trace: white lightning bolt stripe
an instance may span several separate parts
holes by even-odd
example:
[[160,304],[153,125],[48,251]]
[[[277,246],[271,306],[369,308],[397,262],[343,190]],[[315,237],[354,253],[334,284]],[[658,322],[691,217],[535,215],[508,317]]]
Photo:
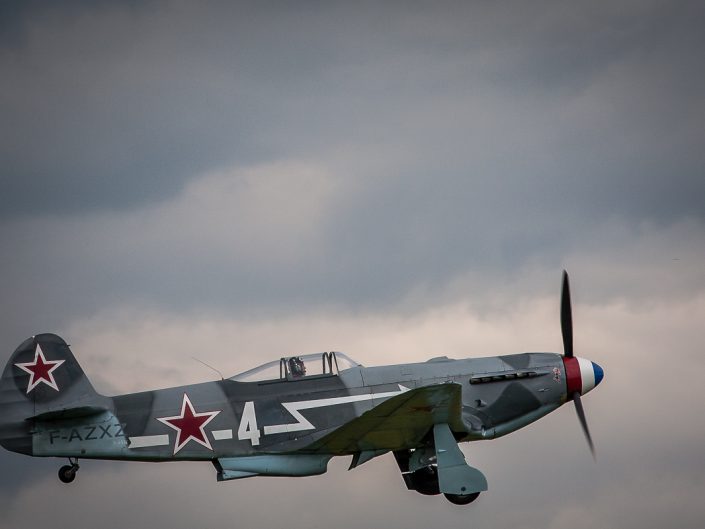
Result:
[[169,439],[169,435],[165,434],[163,435],[139,436],[133,436],[129,437],[129,448],[144,448],[149,447],[169,445],[170,443]]
[[[162,435],[140,436],[133,436],[129,438],[130,443],[128,448],[143,448],[169,445],[170,442],[168,434]],[[233,438],[232,429],[228,430],[214,430],[210,432],[215,440],[225,440]]]
[[225,430],[212,430],[211,433],[213,437],[214,440],[223,440],[232,439],[233,437],[233,431],[232,429],[229,429]]
[[332,406],[341,404],[386,398],[400,395],[410,389],[400,384],[398,384],[399,390],[374,394],[370,393],[340,397],[283,403],[282,406],[299,422],[287,424],[264,426],[264,434],[267,435],[308,430],[315,429],[315,426],[300,413],[301,410]]

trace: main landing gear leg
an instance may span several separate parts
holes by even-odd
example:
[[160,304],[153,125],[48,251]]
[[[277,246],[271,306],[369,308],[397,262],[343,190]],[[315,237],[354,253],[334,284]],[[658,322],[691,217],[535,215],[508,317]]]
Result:
[[477,469],[468,465],[448,425],[444,424],[435,424],[433,431],[435,448],[437,460],[437,468],[439,489],[451,503],[458,505],[466,505],[478,498],[480,492],[487,490],[487,482],[485,476]]
[[67,484],[73,482],[79,469],[78,458],[69,458],[70,465],[63,466],[59,469],[58,474],[60,481]]

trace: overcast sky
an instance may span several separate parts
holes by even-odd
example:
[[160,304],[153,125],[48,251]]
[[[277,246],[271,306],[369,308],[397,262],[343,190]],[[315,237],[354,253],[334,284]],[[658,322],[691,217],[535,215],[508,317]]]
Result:
[[63,335],[99,391],[111,394],[210,380],[214,375],[192,355],[231,374],[293,351],[343,350],[367,366],[426,359],[443,353],[456,358],[561,349],[558,309],[561,269],[572,273],[576,353],[602,364],[607,375],[601,387],[583,399],[599,457],[593,463],[571,406],[503,439],[462,446],[469,461],[487,474],[490,490],[466,509],[406,491],[391,455],[346,473],[348,460],[334,460],[325,476],[302,479],[260,478],[217,484],[211,465],[85,462],[71,487],[58,483],[58,462],[0,453],[0,528],[30,528],[59,518],[76,529],[92,527],[357,527],[701,528],[705,522],[705,424],[699,375],[705,368],[702,341],[705,295],[705,3],[692,1],[544,2],[60,2],[9,1],[0,3],[0,341],[5,361],[24,338],[43,331]]

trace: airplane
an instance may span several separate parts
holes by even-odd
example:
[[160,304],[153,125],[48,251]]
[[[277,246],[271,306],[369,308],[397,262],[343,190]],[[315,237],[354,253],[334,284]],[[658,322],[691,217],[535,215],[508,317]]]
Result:
[[484,473],[468,464],[457,443],[493,439],[512,433],[572,401],[593,457],[594,448],[580,398],[599,384],[605,373],[597,363],[574,356],[569,278],[563,271],[560,316],[564,354],[537,352],[456,360],[440,356],[424,362],[366,368],[339,352],[286,356],[227,379],[110,397],[97,394],[65,341],[55,334],[39,334],[24,341],[13,353],[0,379],[0,444],[7,450],[32,456],[69,458],[59,471],[60,481],[70,483],[75,479],[81,459],[146,461],[210,461],[215,468],[218,482],[258,476],[310,476],[325,473],[331,457],[352,456],[349,470],[392,451],[407,489],[426,495],[442,495],[453,504],[468,505],[488,488]]

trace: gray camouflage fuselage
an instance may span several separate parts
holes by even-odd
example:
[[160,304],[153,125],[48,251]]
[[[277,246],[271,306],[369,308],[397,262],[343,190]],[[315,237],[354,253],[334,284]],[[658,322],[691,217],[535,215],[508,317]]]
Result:
[[[11,404],[4,400],[0,422],[0,441],[8,449],[36,456],[69,456],[86,458],[164,461],[169,460],[209,460],[222,457],[252,455],[262,453],[305,453],[310,445],[382,402],[385,398],[320,406],[301,412],[312,425],[312,429],[265,434],[272,425],[297,425],[298,421],[281,404],[358,395],[400,393],[399,385],[409,389],[454,382],[462,387],[462,416],[454,431],[464,441],[492,438],[512,432],[547,414],[566,401],[566,384],[560,355],[549,353],[526,353],[509,356],[456,360],[440,358],[421,363],[366,368],[358,366],[333,374],[255,382],[239,382],[229,379],[118,396],[90,398],[79,393],[70,403],[106,409],[97,413],[62,418],[60,412],[67,406],[64,398],[54,408],[50,401],[40,408],[49,420],[44,421],[22,392],[13,387],[16,376],[4,376],[0,393],[16,395]],[[195,411],[220,411],[206,426],[213,450],[192,442],[174,454],[175,431],[156,418],[179,416],[184,394],[188,395]],[[253,402],[258,427],[262,433],[256,446],[248,439],[239,440],[237,435],[246,402]],[[411,448],[425,435],[426,431],[410,433],[411,444],[392,435],[374,450],[395,450]],[[131,447],[131,440],[166,435],[172,438],[168,445]],[[371,448],[351,446],[330,455],[348,455]],[[213,439],[213,432],[232,432],[232,438],[227,438]],[[20,360],[28,360],[35,351],[31,346]],[[38,387],[34,391],[43,391],[51,396],[52,388]],[[430,413],[422,408],[415,413]]]
[[[526,353],[507,356],[453,360],[442,356],[426,362],[367,368],[351,362],[351,367],[338,370],[338,360],[349,359],[340,353],[320,353],[323,374],[297,376],[288,366],[301,357],[281,358],[278,377],[246,382],[236,378],[110,397],[102,396],[94,390],[66,343],[57,335],[45,334],[30,338],[17,348],[0,378],[0,442],[6,449],[33,456],[72,458],[73,467],[62,467],[62,481],[73,481],[78,458],[146,461],[203,460],[213,462],[220,481],[261,475],[302,476],[324,473],[331,456],[353,455],[352,468],[386,452],[394,452],[409,488],[425,494],[443,492],[451,501],[468,503],[487,487],[483,474],[467,465],[455,442],[488,439],[508,434],[544,416],[566,402],[576,374],[588,364],[553,353]],[[593,376],[592,382],[582,382],[581,394],[600,382]],[[418,473],[432,472],[430,481]]]

